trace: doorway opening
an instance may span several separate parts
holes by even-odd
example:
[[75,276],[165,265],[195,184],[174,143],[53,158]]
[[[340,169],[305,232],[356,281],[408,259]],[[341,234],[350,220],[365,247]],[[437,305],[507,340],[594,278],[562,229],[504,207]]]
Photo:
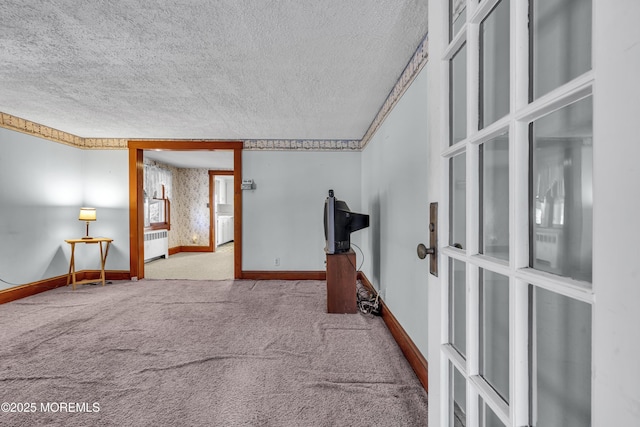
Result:
[[[232,211],[234,220],[230,230],[226,229],[227,235],[231,232],[233,244],[233,278],[237,279],[242,278],[242,199],[241,195],[242,153],[243,143],[239,141],[129,141],[129,171],[130,183],[129,187],[130,199],[130,265],[131,277],[140,279],[145,277],[144,252],[144,224],[145,226],[143,181],[144,175],[144,150],[169,151],[214,151],[225,150],[233,152],[233,171],[223,171],[233,177],[233,184],[226,196],[227,200],[232,202]],[[212,253],[215,249],[215,212],[213,192],[209,191],[210,199],[208,204],[211,224],[208,228],[209,236],[209,249]],[[222,171],[211,171],[209,175],[210,187],[214,184],[214,176]]]

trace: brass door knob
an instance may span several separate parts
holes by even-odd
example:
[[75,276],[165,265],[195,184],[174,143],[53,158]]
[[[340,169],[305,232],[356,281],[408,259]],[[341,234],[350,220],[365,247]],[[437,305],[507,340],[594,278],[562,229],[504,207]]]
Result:
[[424,244],[420,243],[417,247],[417,253],[419,258],[421,259],[425,259],[427,255],[435,255],[435,248],[427,248]]

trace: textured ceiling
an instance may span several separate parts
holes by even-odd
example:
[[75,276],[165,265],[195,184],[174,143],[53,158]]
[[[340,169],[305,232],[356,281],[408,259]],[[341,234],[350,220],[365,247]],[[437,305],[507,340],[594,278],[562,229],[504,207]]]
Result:
[[85,138],[259,139],[361,139],[427,31],[427,0],[218,0],[178,0],[164,3],[156,0],[51,0],[44,2],[0,1],[0,111]]

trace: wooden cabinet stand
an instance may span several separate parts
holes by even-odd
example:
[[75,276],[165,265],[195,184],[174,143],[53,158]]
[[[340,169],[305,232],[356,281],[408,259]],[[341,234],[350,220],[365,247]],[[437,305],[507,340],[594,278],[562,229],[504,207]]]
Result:
[[347,253],[326,254],[327,266],[327,313],[357,313],[356,290],[356,259],[354,250],[350,249]]

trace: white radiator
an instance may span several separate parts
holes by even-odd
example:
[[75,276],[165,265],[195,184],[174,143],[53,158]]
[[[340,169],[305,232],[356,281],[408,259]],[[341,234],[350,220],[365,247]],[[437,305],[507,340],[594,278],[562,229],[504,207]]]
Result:
[[144,261],[147,262],[154,259],[162,257],[166,259],[168,258],[168,234],[167,230],[159,230],[157,231],[149,231],[144,233]]

